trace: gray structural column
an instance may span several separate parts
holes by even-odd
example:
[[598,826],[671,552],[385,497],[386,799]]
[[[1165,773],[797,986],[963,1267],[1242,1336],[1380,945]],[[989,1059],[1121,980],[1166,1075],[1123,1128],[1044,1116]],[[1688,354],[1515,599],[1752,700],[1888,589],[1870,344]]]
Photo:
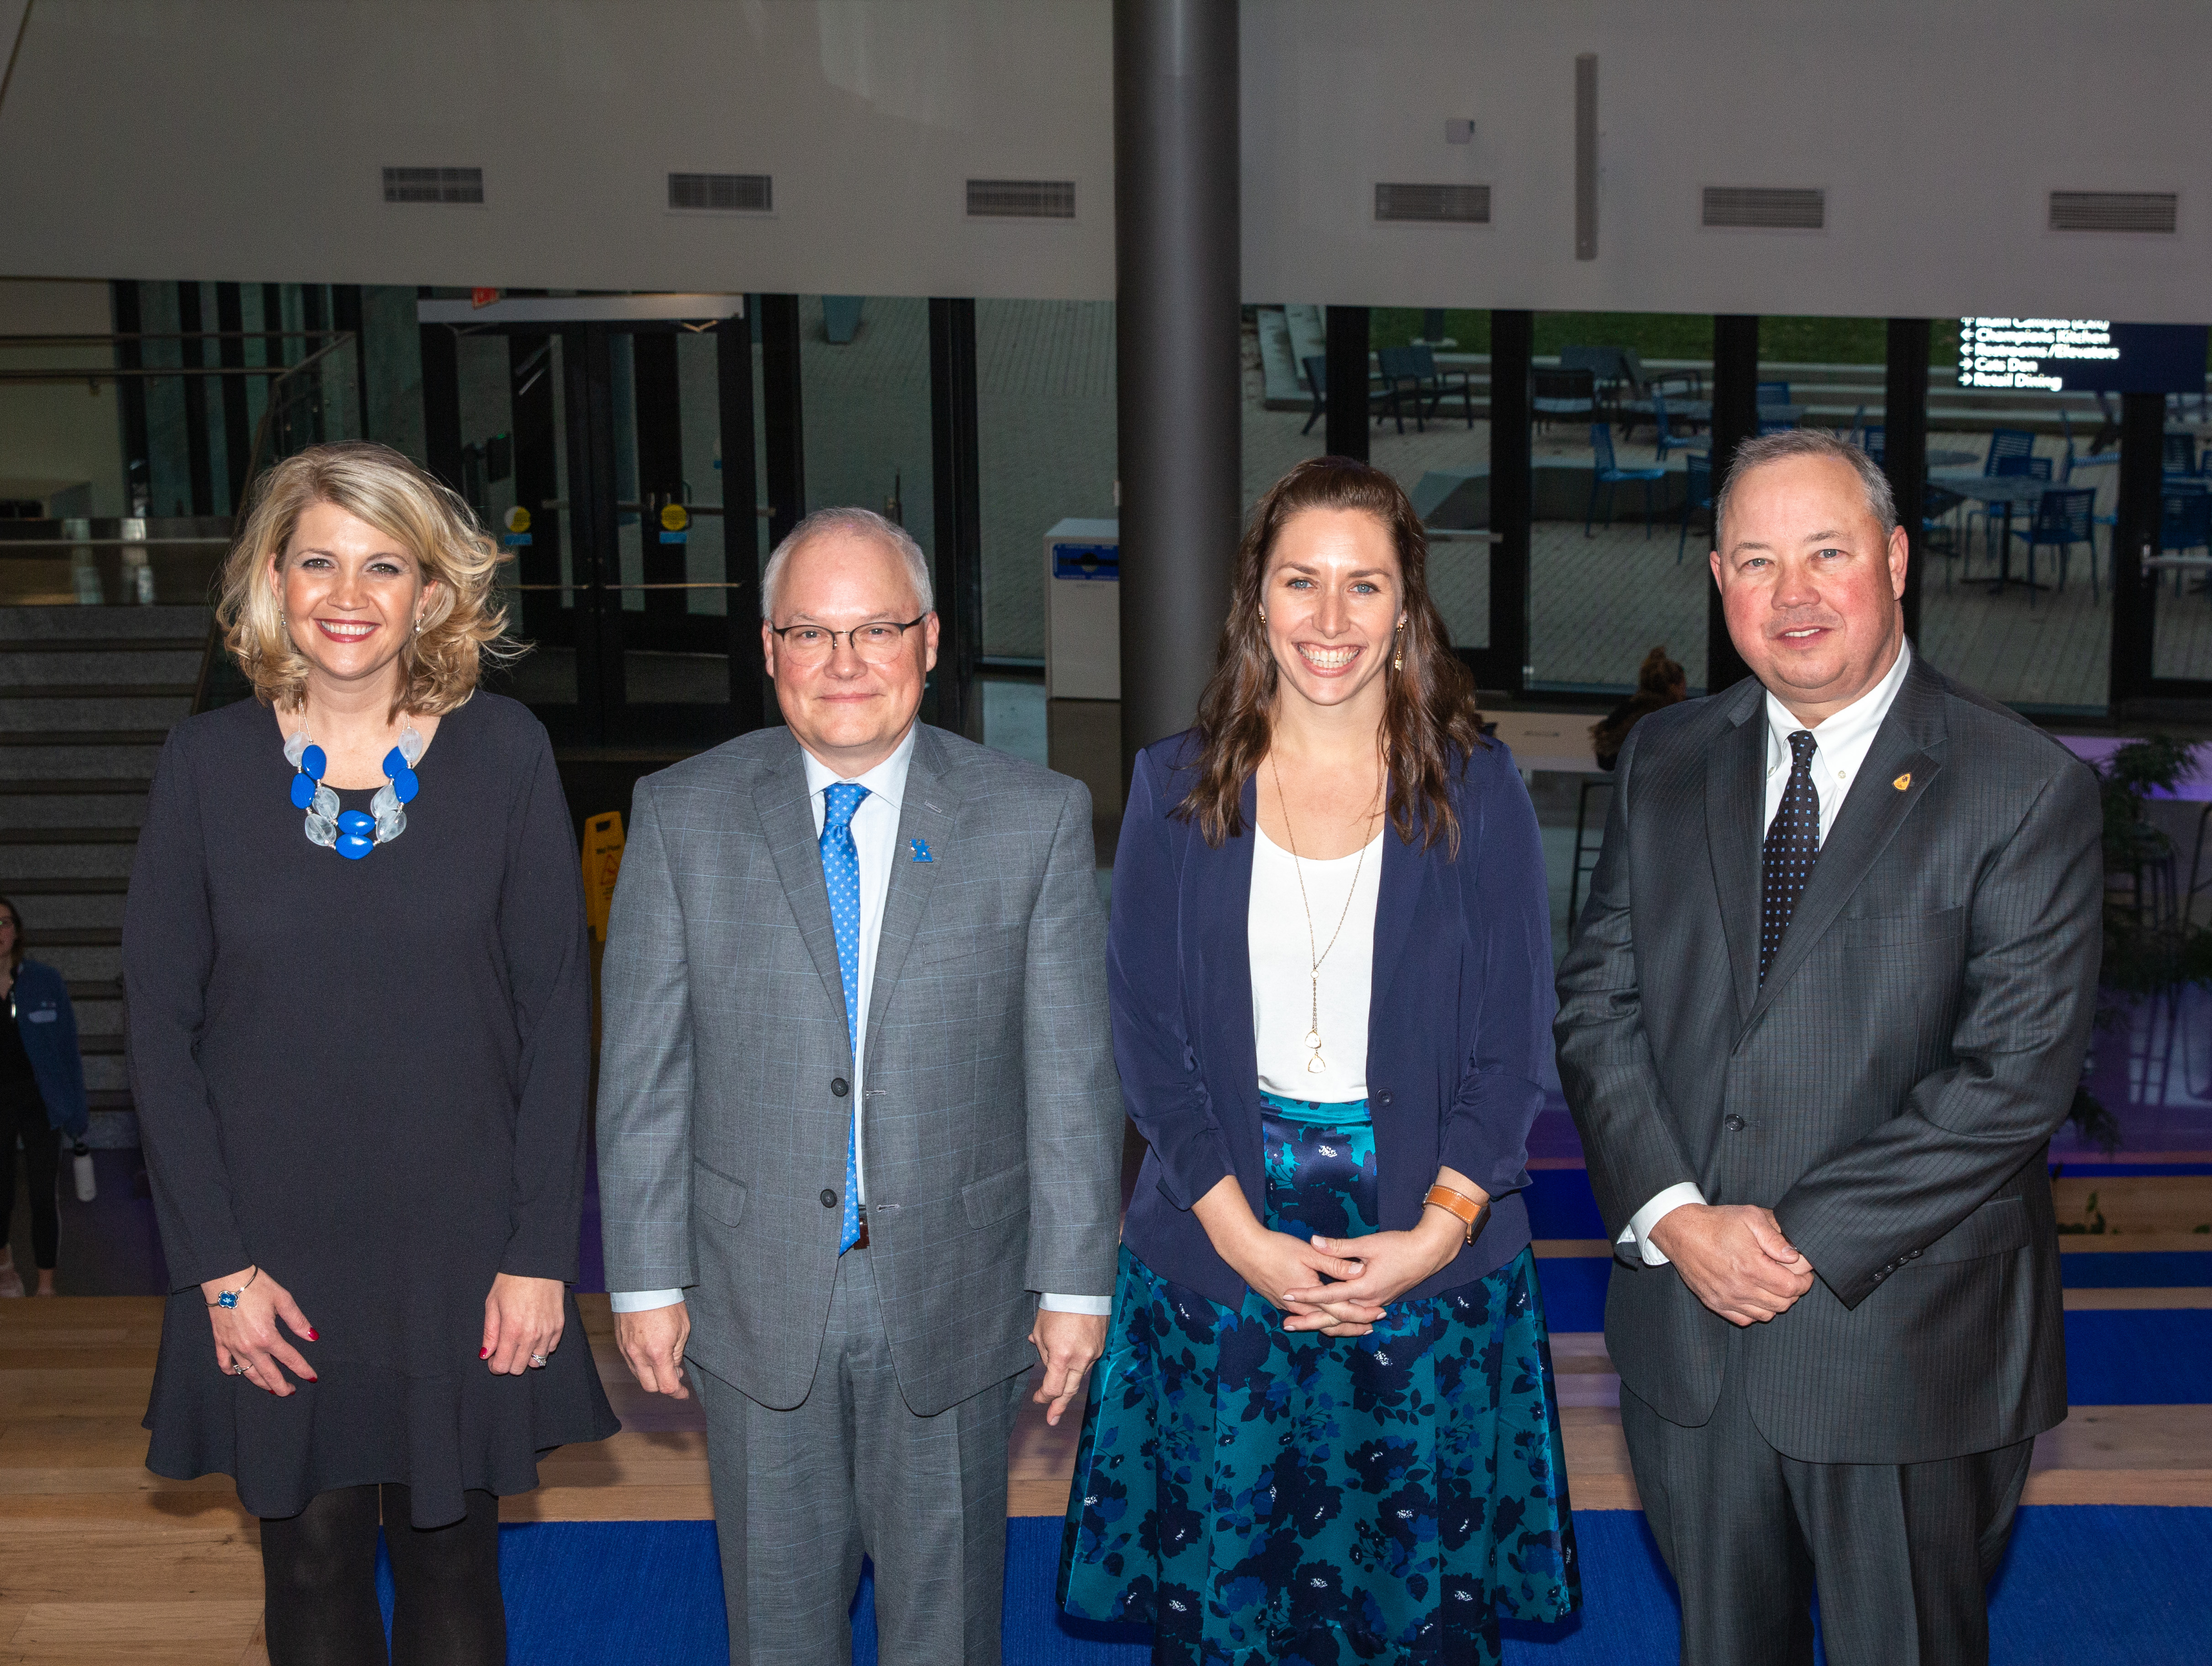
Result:
[[1121,487],[1121,657],[1122,759],[1125,780],[1139,748],[1189,726],[1210,671],[1226,608],[1242,516],[1241,438],[1238,7],[1236,0],[1114,0],[1119,464]]

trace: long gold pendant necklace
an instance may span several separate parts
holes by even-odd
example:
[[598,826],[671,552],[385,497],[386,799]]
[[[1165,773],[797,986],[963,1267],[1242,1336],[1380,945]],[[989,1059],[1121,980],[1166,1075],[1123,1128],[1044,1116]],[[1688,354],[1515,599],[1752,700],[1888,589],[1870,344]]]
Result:
[[[1340,937],[1358,886],[1367,844],[1370,842],[1363,826],[1363,840],[1345,904],[1328,945],[1316,952],[1316,933],[1286,799],[1280,784],[1279,769],[1271,750],[1269,762],[1278,794],[1309,932],[1310,1006],[1310,1025],[1303,1043],[1311,1053],[1305,1067],[1309,1073],[1322,1073],[1328,1068],[1322,1049],[1324,1043],[1318,1029],[1318,983],[1321,969]],[[1370,825],[1376,812],[1371,807],[1364,820]]]

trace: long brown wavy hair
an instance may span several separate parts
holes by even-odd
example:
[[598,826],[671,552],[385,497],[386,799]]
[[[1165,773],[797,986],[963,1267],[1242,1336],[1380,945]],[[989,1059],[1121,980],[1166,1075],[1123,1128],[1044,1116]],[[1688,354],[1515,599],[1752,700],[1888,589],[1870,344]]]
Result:
[[1449,782],[1477,748],[1486,748],[1471,677],[1451,648],[1449,631],[1426,587],[1425,528],[1407,495],[1389,474],[1363,463],[1334,456],[1302,460],[1258,501],[1240,544],[1230,611],[1223,627],[1214,670],[1201,698],[1195,734],[1198,780],[1174,814],[1194,821],[1212,847],[1243,833],[1242,791],[1269,751],[1279,672],[1262,615],[1266,574],[1283,527],[1309,509],[1350,509],[1373,515],[1392,535],[1401,569],[1403,669],[1385,669],[1386,705],[1380,739],[1389,763],[1388,812],[1401,839],[1431,847],[1440,839],[1455,854],[1460,830]]

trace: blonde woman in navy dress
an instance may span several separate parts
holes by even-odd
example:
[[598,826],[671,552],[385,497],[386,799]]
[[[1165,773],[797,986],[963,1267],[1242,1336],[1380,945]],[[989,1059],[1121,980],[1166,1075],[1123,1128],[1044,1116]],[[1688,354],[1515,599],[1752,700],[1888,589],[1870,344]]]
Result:
[[[476,690],[481,664],[499,645],[495,549],[458,497],[386,447],[350,443],[311,448],[264,476],[227,569],[218,616],[258,697],[191,718],[173,730],[158,764],[126,907],[124,947],[132,1083],[172,1287],[150,1406],[149,1468],[177,1479],[227,1472],[261,1525],[272,1666],[490,1666],[507,1658],[497,1569],[498,1496],[532,1489],[543,1450],[615,1432],[574,1307],[588,1067],[588,976],[576,844],[545,733],[525,707]],[[380,1519],[397,1588],[390,1657],[374,1586]]]
[[1580,1601],[1550,1359],[1521,1189],[1552,1012],[1548,897],[1534,813],[1505,750],[1480,735],[1471,687],[1425,589],[1423,529],[1401,489],[1379,470],[1328,457],[1300,464],[1260,502],[1243,543],[1218,664],[1194,730],[1146,749],[1137,762],[1115,864],[1109,962],[1117,1059],[1129,1112],[1150,1145],[1127,1216],[1109,1348],[1094,1372],[1064,1537],[1060,1601],[1074,1614],[1152,1625],[1155,1661],[1222,1665],[1498,1660],[1501,1616],[1557,1620]]

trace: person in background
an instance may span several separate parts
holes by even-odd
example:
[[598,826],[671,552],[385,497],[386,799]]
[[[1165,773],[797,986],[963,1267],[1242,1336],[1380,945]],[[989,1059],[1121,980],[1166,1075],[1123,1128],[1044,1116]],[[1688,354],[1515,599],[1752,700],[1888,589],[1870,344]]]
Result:
[[1664,644],[1652,648],[1639,668],[1636,693],[1589,730],[1598,767],[1612,771],[1629,732],[1644,716],[1687,698],[1686,676],[1683,666],[1669,658]]
[[1108,968],[1123,1098],[1149,1145],[1126,1224],[1109,1351],[1093,1377],[1068,1506],[1058,1596],[1072,1614],[1152,1626],[1156,1663],[1498,1662],[1501,1616],[1553,1620],[1580,1605],[1559,1419],[1525,1203],[1527,1133],[1541,1104],[1553,952],[1537,818],[1506,748],[1481,738],[1473,690],[1426,589],[1421,522],[1389,474],[1336,457],[1300,463],[1260,501],[1239,550],[1231,611],[1196,727],[1139,754],[1116,856]]
[[13,1260],[9,1239],[15,1188],[15,1147],[21,1138],[29,1193],[38,1297],[54,1297],[58,1243],[57,1183],[62,1134],[81,1139],[89,1122],[76,1019],[64,978],[53,968],[26,958],[21,920],[14,903],[0,897],[0,994],[5,994],[12,1023],[0,1029],[0,1298],[22,1297],[26,1288]]
[[[126,903],[123,947],[132,1085],[171,1286],[149,1408],[149,1470],[179,1480],[228,1472],[260,1526],[271,1666],[495,1666],[507,1658],[498,1566],[498,1498],[533,1489],[543,1451],[616,1431],[568,1284],[577,1274],[589,1066],[589,980],[578,848],[547,734],[524,706],[477,689],[483,661],[503,653],[495,547],[458,496],[393,450],[356,441],[308,448],[263,477],[224,572],[217,619],[257,697],[191,717],[171,730],[158,762]],[[376,1580],[380,1523],[396,1593],[389,1657]]]

